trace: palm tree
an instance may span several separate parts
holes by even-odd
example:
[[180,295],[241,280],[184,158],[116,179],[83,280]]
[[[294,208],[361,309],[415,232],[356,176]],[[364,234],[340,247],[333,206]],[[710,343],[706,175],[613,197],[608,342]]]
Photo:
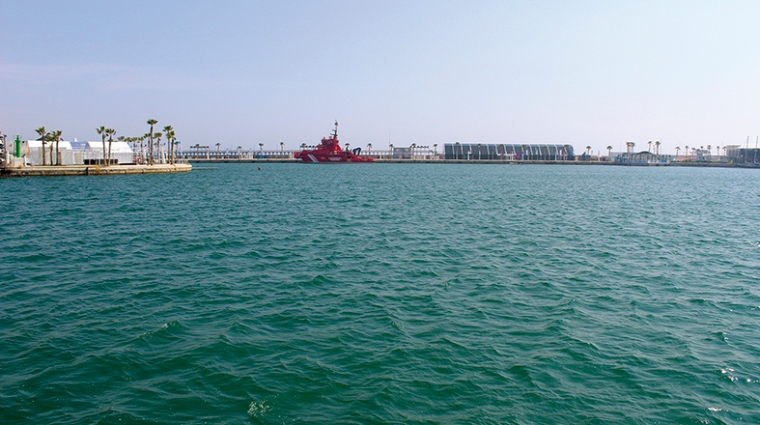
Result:
[[412,159],[415,159],[415,157],[416,143],[412,143],[411,145],[411,149]]
[[687,144],[685,147],[685,153],[688,157],[689,153],[689,147]]
[[676,152],[676,157],[678,157],[681,149],[680,146],[678,146],[675,148]]
[[649,141],[648,144],[649,148],[648,146],[648,152],[651,152],[652,141]]
[[259,153],[260,157],[262,152],[263,152],[263,148],[264,144],[262,143],[257,144],[259,145],[260,149],[260,155]]
[[154,153],[158,156],[159,163],[162,163],[162,161],[161,138],[163,137],[163,133],[159,132],[157,132],[153,134],[155,141],[155,149]]
[[149,139],[150,137],[150,133],[145,133],[141,138],[140,144],[141,148],[141,155],[143,163],[147,164],[148,162],[148,155],[145,150],[145,141]]
[[44,126],[41,127],[35,130],[41,137],[40,138],[40,139],[42,143],[42,155],[43,165],[46,165],[45,152],[45,147],[47,138],[47,134],[46,130]]
[[284,142],[282,141],[279,142],[281,149],[281,155],[279,156],[283,157],[284,155]]
[[150,126],[150,131],[148,134],[149,140],[149,144],[148,161],[149,165],[154,165],[154,125],[158,123],[158,121],[154,119],[150,119],[146,121]]
[[168,146],[167,148],[168,152],[167,152],[169,159],[168,163],[171,163],[172,147],[172,140],[171,138],[173,134],[173,127],[170,125],[168,125],[163,128],[163,131],[167,138],[167,142]]
[[589,160],[590,160],[590,152],[592,148],[590,147],[592,146],[586,146],[586,153]]
[[[53,137],[54,142],[55,140],[56,146],[56,165],[61,165],[60,150],[59,142],[62,140],[62,132],[61,130],[57,130],[52,133]],[[52,159],[51,161],[51,166],[52,164]]]
[[101,139],[103,151],[103,164],[105,164],[106,152],[106,127],[102,126],[96,128],[96,130],[99,135],[101,135]]
[[175,130],[174,132],[173,128],[170,132],[169,136],[171,141],[170,163],[173,164],[176,162],[177,148],[179,144],[179,142],[177,142]]
[[437,155],[437,148],[438,144],[433,144],[434,150],[434,155],[438,156]]
[[307,145],[306,143],[302,143],[300,146],[300,148],[303,149],[301,150],[306,149]]
[[46,140],[50,143],[48,143],[49,147],[47,149],[47,153],[44,148],[43,151],[43,158],[46,158],[45,155],[48,155],[49,159],[49,165],[53,165],[53,149],[54,145],[52,142],[52,137],[53,137],[52,133],[48,133],[46,136]]
[[607,146],[607,148],[606,148],[608,151],[608,158],[612,157],[611,156],[611,152],[612,146]]
[[655,152],[658,156],[659,155],[659,151],[661,144],[661,143],[659,140],[655,142]]
[[171,164],[173,164],[176,162],[177,148],[180,144],[181,143],[177,141],[175,132],[172,128],[172,131],[170,132],[171,142],[172,140],[171,157]]
[[393,152],[394,146],[393,144],[389,144],[389,146],[391,158],[393,158]]
[[481,151],[482,144],[480,143],[478,143],[477,146],[478,148],[479,160],[482,158]]
[[371,155],[371,151],[372,145],[371,143],[368,143],[367,146],[368,155]]
[[109,128],[105,130],[105,132],[108,136],[109,140],[108,144],[108,148],[107,159],[105,164],[109,166],[111,165],[111,151],[113,139],[113,137],[116,133],[116,130]]

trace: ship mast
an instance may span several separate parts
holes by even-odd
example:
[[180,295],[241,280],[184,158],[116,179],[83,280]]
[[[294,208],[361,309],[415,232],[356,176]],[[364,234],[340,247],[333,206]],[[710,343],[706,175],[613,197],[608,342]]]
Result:
[[336,119],[335,124],[335,128],[333,132],[333,138],[337,140],[337,135],[338,123]]

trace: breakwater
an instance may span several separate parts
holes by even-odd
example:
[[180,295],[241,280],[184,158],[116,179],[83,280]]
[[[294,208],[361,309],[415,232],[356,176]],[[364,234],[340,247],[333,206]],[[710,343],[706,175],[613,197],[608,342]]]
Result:
[[31,177],[54,176],[73,176],[96,175],[150,174],[182,173],[192,171],[192,165],[188,164],[157,164],[153,165],[117,165],[109,166],[87,165],[47,166],[38,166],[10,167],[0,168],[0,177]]

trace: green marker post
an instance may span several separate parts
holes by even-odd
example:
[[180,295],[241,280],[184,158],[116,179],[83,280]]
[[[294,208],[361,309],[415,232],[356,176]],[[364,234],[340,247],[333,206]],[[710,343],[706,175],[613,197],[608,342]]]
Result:
[[19,136],[17,135],[15,140],[16,146],[15,152],[16,158],[21,158],[21,141]]

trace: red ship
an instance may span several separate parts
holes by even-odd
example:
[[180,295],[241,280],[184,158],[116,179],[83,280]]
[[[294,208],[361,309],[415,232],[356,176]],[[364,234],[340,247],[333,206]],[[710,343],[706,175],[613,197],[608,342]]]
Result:
[[330,136],[322,138],[320,145],[312,149],[304,149],[295,156],[300,157],[304,162],[323,163],[328,163],[375,162],[375,158],[368,156],[360,156],[361,148],[357,148],[351,151],[344,150],[340,145],[337,133],[338,123],[336,120],[335,128]]

